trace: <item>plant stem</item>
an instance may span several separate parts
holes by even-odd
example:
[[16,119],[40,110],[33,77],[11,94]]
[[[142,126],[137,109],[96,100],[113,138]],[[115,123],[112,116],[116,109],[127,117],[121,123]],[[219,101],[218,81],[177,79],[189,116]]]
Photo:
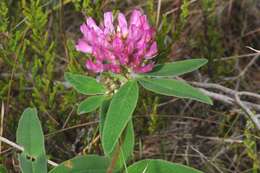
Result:
[[111,163],[107,170],[107,173],[113,173],[113,171],[116,165],[116,160],[117,162],[120,152],[120,144],[118,143],[114,154],[113,155]]

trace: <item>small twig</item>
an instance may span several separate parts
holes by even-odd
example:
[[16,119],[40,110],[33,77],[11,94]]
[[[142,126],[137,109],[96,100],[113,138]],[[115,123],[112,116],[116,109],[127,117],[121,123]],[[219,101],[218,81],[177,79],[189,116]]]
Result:
[[64,19],[63,21],[64,17],[64,0],[60,0],[60,4],[59,17],[59,24],[61,36],[61,40],[64,48],[65,54],[66,59],[71,60],[70,55],[68,49],[67,38],[66,33],[64,29]]
[[[210,83],[191,82],[190,83],[197,87],[205,94],[209,96],[214,99],[230,105],[235,105],[236,103],[235,96],[237,93],[237,91],[231,89],[218,84]],[[255,110],[260,111],[260,105],[258,104],[247,101],[241,101],[244,105]],[[244,92],[243,91],[244,95],[248,95],[260,99],[260,95],[254,93],[248,92]],[[218,92],[209,91],[209,89],[214,89],[218,91]],[[220,94],[219,92],[223,92],[225,94]]]
[[89,122],[73,126],[66,128],[61,129],[54,132],[50,133],[46,135],[45,136],[45,137],[49,137],[50,136],[55,135],[62,132],[76,128],[78,128],[90,125],[96,124],[100,121],[91,121],[93,122]]
[[18,59],[16,55],[14,55],[14,64],[12,68],[10,79],[8,85],[9,85],[7,93],[7,99],[6,103],[7,107],[6,109],[6,113],[8,116],[9,109],[9,105],[8,107],[11,95],[11,90],[14,76],[16,68],[17,62]]
[[260,54],[260,50],[255,49],[249,46],[245,46],[248,48],[251,50],[252,50],[257,53]]
[[246,66],[239,74],[237,77],[238,78],[243,77],[247,71],[255,62],[259,57],[260,53],[256,54],[253,58],[252,60],[251,58],[251,60]]
[[90,150],[92,146],[93,145],[100,139],[100,135],[97,136],[81,151],[85,154],[87,154],[86,150]]
[[[246,101],[242,101],[240,98],[241,95],[245,95],[259,99],[260,99],[260,95],[258,94],[244,91],[242,92],[238,92],[236,91],[217,84],[200,83],[196,82],[191,82],[192,84],[196,86],[201,87],[200,90],[205,94],[216,100],[221,101],[227,104],[232,105],[237,105],[245,112],[248,117],[255,125],[258,130],[260,130],[260,120],[259,122],[260,115],[254,115],[254,113],[249,109],[252,108],[253,108],[259,111],[260,111],[260,105]],[[212,92],[205,89],[203,88],[212,89],[216,89],[223,92],[227,94],[228,95],[225,95],[217,93]],[[226,96],[229,95],[231,96]]]
[[199,87],[206,88],[215,89],[220,90],[226,93],[227,94],[232,94],[232,95],[236,93],[237,92],[229,88],[223,86],[219,84],[211,83],[207,83],[193,82],[189,82],[192,84]]
[[216,165],[210,160],[202,153],[198,150],[192,146],[191,145],[191,149],[196,152],[203,158],[208,162],[214,167],[215,167],[215,168],[218,172],[223,173],[223,172],[220,168],[216,167],[218,166]]
[[[0,131],[0,136],[4,135],[3,134],[3,130],[4,126],[3,128],[4,122],[4,102],[2,102],[1,115]],[[2,151],[2,144],[0,140],[0,154]]]
[[72,110],[71,111],[65,121],[62,127],[63,130],[67,125],[67,124],[69,121],[69,120],[71,117],[75,107],[73,106]]
[[259,95],[246,92],[237,92],[235,95],[235,99],[238,105],[241,107],[248,117],[255,125],[258,130],[260,130],[260,123],[258,119],[258,116],[255,116],[254,113],[252,113],[250,109],[244,104],[243,103],[240,98],[241,95],[248,95],[253,96],[255,97],[256,95],[259,99],[260,97]]
[[60,125],[58,121],[46,110],[44,113],[48,114],[47,115],[52,121],[53,122],[57,125]]
[[[178,8],[174,8],[169,11],[165,12],[164,15],[167,16],[179,10],[180,7],[176,7]],[[188,2],[188,5],[191,5],[193,3],[197,1],[198,0],[192,0]]]
[[[21,151],[24,151],[24,148],[13,142],[1,136],[0,137],[0,141],[1,141],[17,149]],[[57,165],[58,167],[58,164],[50,160],[46,161],[51,165],[56,167]]]
[[174,98],[170,100],[162,103],[158,104],[158,107],[161,107],[174,102],[180,99],[178,98]]
[[158,0],[157,11],[156,23],[156,27],[158,27],[159,23],[160,16],[161,6],[161,0]]
[[219,61],[224,61],[236,59],[241,58],[245,58],[254,56],[260,53],[252,53],[250,54],[237,55],[233,56],[225,57],[214,59],[214,62]]
[[239,144],[243,143],[243,140],[236,139],[226,138],[212,137],[197,135],[195,136],[198,138],[204,139],[217,141],[222,142],[233,144],[237,144],[235,143]]
[[9,140],[1,136],[0,137],[0,141],[1,141],[17,149],[21,151],[24,151],[24,148]]
[[234,99],[232,99],[232,98],[225,95],[213,92],[200,88],[200,89],[202,92],[215,100],[221,101],[227,104],[233,105],[234,103]]

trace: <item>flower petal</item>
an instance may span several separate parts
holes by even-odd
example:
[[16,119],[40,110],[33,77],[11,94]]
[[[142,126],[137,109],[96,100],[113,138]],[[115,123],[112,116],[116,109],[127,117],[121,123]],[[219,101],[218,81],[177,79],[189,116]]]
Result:
[[134,71],[140,73],[144,73],[149,71],[153,69],[154,63],[149,63],[148,59],[152,59],[156,55],[158,51],[156,42],[154,41],[155,37],[155,31],[149,24],[147,16],[143,14],[140,10],[133,10],[128,24],[126,17],[123,13],[119,13],[117,17],[118,23],[116,27],[113,24],[113,12],[108,12],[104,13],[104,19],[102,23],[98,26],[94,20],[90,17],[87,18],[85,23],[80,26],[80,29],[83,34],[82,38],[78,40],[76,47],[77,50],[86,53],[90,53],[94,58],[86,61],[86,68],[94,72],[98,73],[106,71],[110,71],[114,73],[119,73],[122,71],[121,66],[125,66],[126,68],[130,68]]
[[129,62],[128,55],[127,55],[123,53],[119,55],[118,54],[120,64],[123,65],[125,65]]
[[114,39],[112,43],[113,50],[116,52],[122,52],[122,51],[124,47],[122,39],[118,37],[114,38]]
[[86,53],[92,53],[92,47],[91,46],[87,44],[86,40],[82,39],[79,39],[78,44],[76,46],[76,50],[79,51]]
[[125,15],[121,13],[119,13],[118,16],[118,24],[121,32],[124,38],[125,37],[126,37],[128,33],[127,22]]
[[152,70],[154,66],[154,64],[152,63],[145,65],[141,67],[138,67],[134,68],[134,72],[139,73],[146,73]]
[[115,65],[109,64],[109,70],[110,70],[114,73],[120,73],[121,71],[121,69],[119,65]]
[[104,67],[103,64],[99,63],[100,64],[95,63],[91,60],[87,60],[86,63],[86,68],[96,73],[99,73],[104,71]]
[[150,59],[154,57],[157,53],[158,52],[157,43],[154,41],[147,52],[146,51],[145,57],[146,59]]
[[86,23],[84,23],[80,26],[80,30],[85,37],[88,33],[88,29]]
[[105,33],[108,34],[113,34],[114,32],[113,20],[113,16],[112,12],[108,12],[104,13],[104,19]]
[[146,15],[142,15],[140,18],[142,28],[145,30],[149,30],[150,28],[149,22]]
[[131,25],[128,32],[127,42],[135,42],[139,40],[141,38],[142,34],[143,34],[141,29],[134,25]]
[[88,27],[93,29],[97,34],[100,34],[104,32],[97,26],[95,21],[90,17],[87,17],[87,21],[86,22]]
[[133,11],[130,18],[130,24],[129,22],[130,26],[132,25],[139,26],[141,25],[141,18],[142,14],[141,11],[137,10],[133,10]]

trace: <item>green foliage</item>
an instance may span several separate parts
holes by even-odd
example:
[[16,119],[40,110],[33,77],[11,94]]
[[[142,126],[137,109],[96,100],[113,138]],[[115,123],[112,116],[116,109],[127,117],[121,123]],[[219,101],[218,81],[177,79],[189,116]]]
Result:
[[44,138],[40,122],[37,116],[37,110],[32,108],[27,108],[23,113],[19,121],[18,127],[17,130],[17,143],[22,146],[24,150],[19,156],[20,165],[23,173],[47,173],[47,160],[45,154]]
[[257,153],[257,141],[254,137],[251,131],[254,127],[253,123],[249,121],[247,123],[247,127],[244,131],[245,138],[243,142],[243,143],[246,149],[246,152],[249,158],[252,159],[253,163],[252,168],[252,173],[258,173],[260,170],[260,159],[258,154]]
[[[23,11],[25,17],[26,15],[26,19],[25,21],[28,27],[33,31],[32,40],[38,43],[39,44],[37,47],[33,47],[35,50],[40,52],[41,50],[37,48],[41,48],[41,46],[45,46],[46,42],[46,40],[39,36],[43,36],[45,27],[46,26],[48,14],[44,11],[43,10],[40,4],[40,0],[32,0],[28,1],[30,2],[28,6],[26,0],[22,0],[22,5],[24,10]],[[43,43],[41,44],[40,44],[36,41],[39,40],[42,39]]]
[[28,159],[28,157],[25,153],[21,153],[23,154],[19,155],[19,160],[22,172],[25,173],[47,173],[47,161],[46,156],[42,155],[39,156],[35,158]]
[[189,2],[191,1],[187,0],[183,0],[182,3],[181,8],[180,21],[182,25],[182,28],[187,21],[187,19],[189,15]]
[[[118,143],[119,151],[117,151],[117,148],[113,149],[115,150],[109,154],[109,157],[111,157],[111,159],[116,152],[120,152],[117,160],[116,165],[117,168],[121,168],[126,165],[126,163],[131,157],[133,153],[134,149],[134,141],[135,141],[133,125],[132,120],[130,120],[127,125],[127,126],[121,136],[121,138]],[[99,117],[100,121],[99,126],[101,138],[102,138],[103,133],[103,129],[106,117],[107,112],[109,108],[110,102],[110,100],[105,100],[102,104],[100,109],[100,113]]]
[[172,79],[164,79],[150,78],[152,79],[145,78],[141,78],[137,81],[146,89],[152,91],[159,94],[170,96],[174,96],[182,98],[186,98],[199,101],[204,103],[211,104],[212,106],[212,102],[210,98],[202,93],[201,91],[195,88],[184,82]]
[[78,107],[77,113],[80,114],[88,113],[93,111],[97,109],[101,105],[105,98],[105,97],[101,95],[102,96],[93,96],[89,97],[80,103]]
[[39,120],[37,116],[37,110],[34,108],[27,108],[23,113],[19,121],[18,127],[17,130],[17,143],[23,147],[24,147],[24,153],[34,157],[41,156],[39,155],[45,154],[44,139],[44,138],[41,125]]
[[[21,1],[22,11],[23,16],[24,14],[24,22],[22,26],[25,31],[24,35],[23,40],[26,46],[25,51],[26,55],[22,56],[18,56],[19,67],[23,70],[25,74],[20,80],[20,86],[23,90],[27,87],[32,87],[32,99],[30,100],[31,104],[37,106],[41,112],[48,112],[54,109],[55,111],[54,99],[57,93],[59,86],[55,85],[53,80],[54,70],[55,72],[56,45],[55,41],[50,41],[49,37],[51,36],[49,32],[46,32],[47,28],[48,20],[48,11],[44,9],[41,3],[42,1],[38,0],[34,1],[35,0],[26,1]],[[21,93],[20,98],[25,100],[27,95]],[[26,74],[30,74],[29,78]]]
[[214,61],[217,57],[219,57],[223,56],[224,49],[222,44],[221,42],[220,29],[218,26],[217,16],[213,14],[216,12],[216,8],[217,4],[215,0],[202,0],[201,3],[203,14],[203,20],[204,26],[203,30],[200,40],[197,45],[200,50],[201,48],[201,57],[205,57],[209,60],[208,67],[209,76],[215,78],[220,73],[224,73],[232,69],[231,66],[226,65],[227,68],[223,67],[223,65]]
[[147,11],[147,16],[149,16],[150,21],[152,25],[155,25],[156,23],[156,11],[154,5],[155,7],[154,3],[154,0],[147,0],[146,3],[146,10],[147,8],[146,13]]
[[90,0],[72,0],[73,4],[74,5],[76,10],[84,13],[85,15],[90,16],[97,18],[100,18],[101,16],[100,9],[102,4],[102,0],[98,0],[94,1]]
[[8,16],[8,10],[7,3],[5,1],[1,1],[0,4],[0,33],[2,32],[6,32],[7,30],[9,21]]
[[78,92],[83,94],[90,95],[103,94],[105,93],[105,89],[104,86],[99,83],[93,78],[82,75],[69,73],[65,73],[65,80],[69,82]]
[[3,173],[8,173],[6,168],[2,165],[0,165],[0,172]]
[[154,134],[152,133],[156,132],[157,128],[158,128],[159,118],[157,111],[158,111],[159,97],[156,96],[151,105],[152,107],[150,114],[150,120],[148,129],[150,134]]
[[50,171],[49,173],[106,173],[106,171],[110,163],[109,159],[106,158],[106,157],[94,155],[88,155],[86,156],[79,156],[72,159],[66,161],[62,163],[58,166]]
[[136,163],[135,163],[129,167],[125,173],[203,173],[193,168],[188,167],[180,164],[177,164],[169,162],[162,160],[158,160],[146,159],[148,160],[143,160]]
[[159,63],[164,63],[168,61],[168,57],[167,56],[170,52],[171,51],[170,46],[171,46],[173,42],[170,38],[169,40],[169,35],[171,32],[173,27],[173,20],[168,18],[167,15],[162,15],[161,23],[161,27],[158,28],[158,32],[156,37],[158,48],[159,55],[155,58],[158,64]]
[[103,132],[103,129],[104,125],[107,112],[111,101],[110,99],[107,99],[103,101],[100,107],[99,114],[99,131],[102,139]]
[[130,120],[136,106],[138,98],[138,86],[136,81],[128,81],[127,83],[122,86],[119,90],[113,97],[106,116],[103,129],[102,142],[103,148],[106,155],[109,155],[113,150],[116,146],[121,135],[126,127],[127,124]]
[[193,71],[199,68],[207,63],[207,60],[205,59],[192,59],[190,60],[178,61],[170,63],[161,64],[156,66],[151,72],[144,74],[146,77],[146,75],[151,76],[169,76],[174,77],[188,73]]
[[[132,121],[131,119],[128,123],[126,128],[122,135],[121,139],[119,142],[120,151],[119,156],[117,160],[117,165],[115,165],[119,168],[125,167],[127,162],[130,158],[132,158],[134,150],[135,141],[135,137],[133,125]],[[110,157],[112,157],[115,152],[112,153]]]

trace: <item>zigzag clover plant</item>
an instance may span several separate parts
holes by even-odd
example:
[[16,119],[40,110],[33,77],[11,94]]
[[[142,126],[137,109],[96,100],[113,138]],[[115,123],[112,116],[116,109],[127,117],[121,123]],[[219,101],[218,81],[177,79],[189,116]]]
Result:
[[[150,26],[146,15],[138,10],[133,10],[128,22],[124,14],[120,13],[116,14],[118,20],[114,20],[114,16],[111,11],[104,14],[104,21],[98,26],[92,18],[87,17],[86,22],[80,26],[83,37],[78,40],[76,47],[77,50],[87,54],[86,68],[97,76],[97,78],[79,74],[65,73],[65,79],[70,85],[80,93],[88,96],[85,100],[80,103],[77,110],[78,114],[82,114],[91,112],[99,108],[99,127],[104,156],[93,155],[81,156],[64,162],[49,172],[53,173],[115,173],[119,172],[134,173],[197,173],[201,171],[181,165],[161,160],[149,159],[140,161],[129,166],[127,166],[134,150],[134,133],[132,115],[136,107],[139,95],[139,88],[142,87],[152,92],[163,95],[196,100],[208,104],[212,104],[211,99],[199,90],[182,81],[174,79],[175,77],[197,69],[208,62],[204,59],[194,59],[163,64],[155,64],[156,56],[158,54],[157,45],[155,38],[156,31]],[[41,172],[46,172],[46,158],[44,148],[40,142],[43,140],[39,140],[34,144],[43,149],[29,151],[26,147],[25,154],[33,155],[37,162],[31,165],[32,169],[39,167],[38,162],[45,163],[45,169]],[[20,155],[21,163],[21,167],[30,165],[26,159],[24,154]],[[19,138],[23,133],[21,124],[17,142],[25,147],[23,138]],[[35,110],[30,110],[29,113],[33,120],[37,121]],[[42,132],[38,130],[38,137],[42,137]]]

